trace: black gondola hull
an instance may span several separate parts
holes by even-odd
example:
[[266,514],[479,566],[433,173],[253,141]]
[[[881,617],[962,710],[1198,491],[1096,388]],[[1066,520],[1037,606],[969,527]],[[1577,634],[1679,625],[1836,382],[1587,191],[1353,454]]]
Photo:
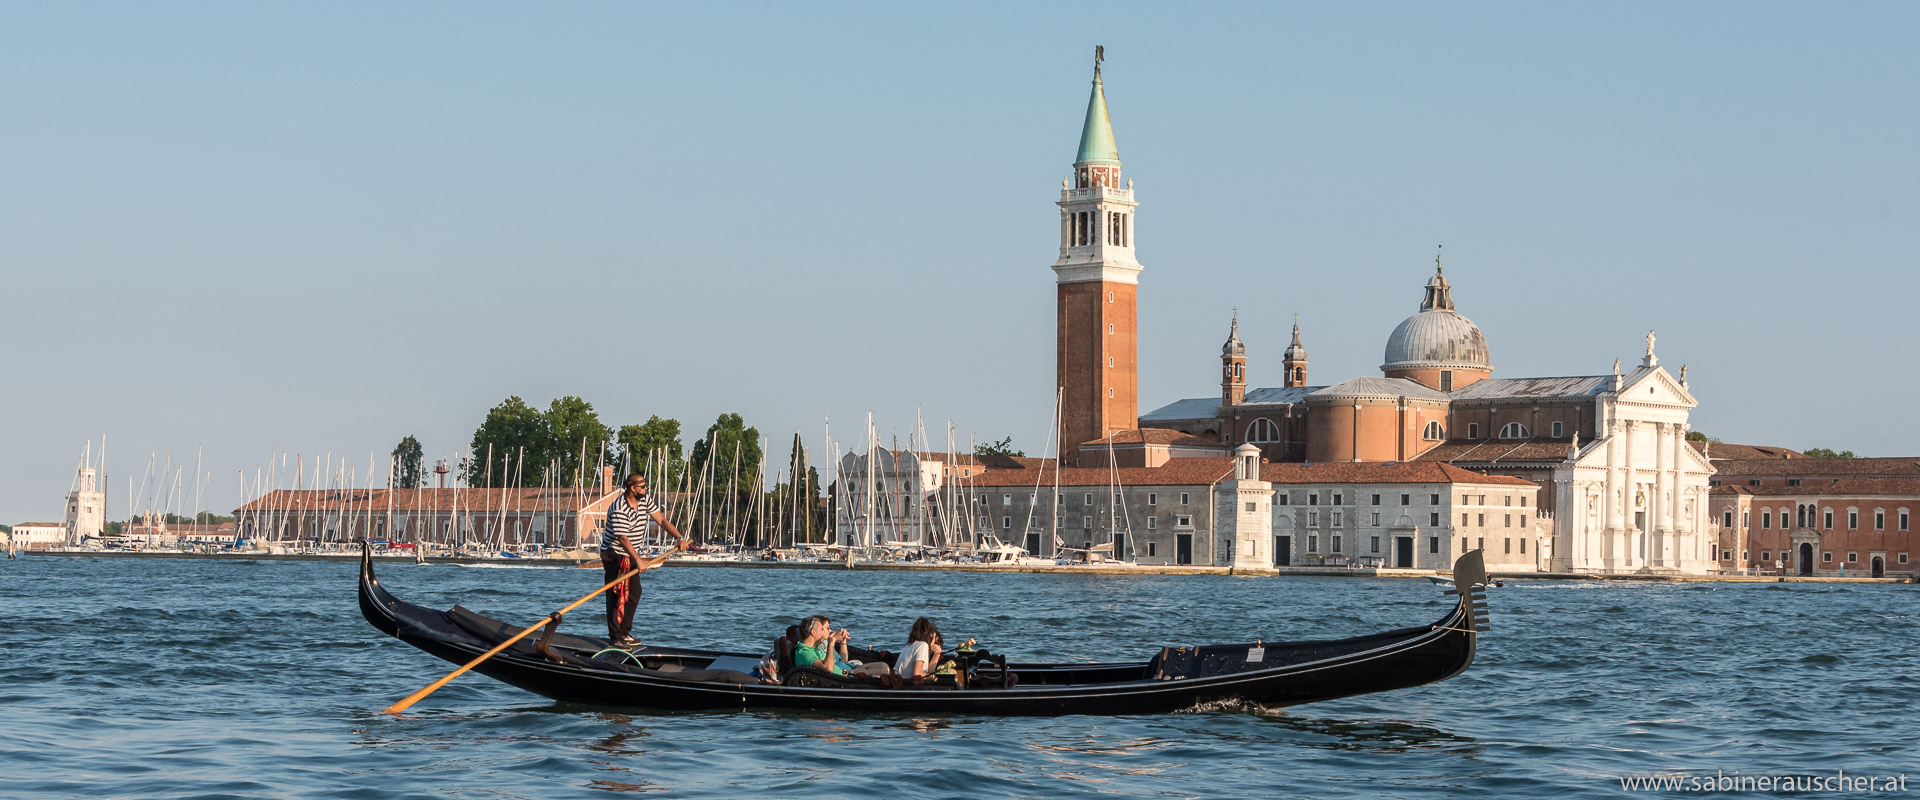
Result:
[[[1232,673],[1169,678],[1155,675],[1152,662],[1109,664],[1010,664],[1021,683],[1011,688],[886,688],[878,686],[827,687],[683,679],[669,674],[552,662],[525,640],[479,665],[473,671],[557,701],[604,707],[698,710],[758,708],[843,712],[1005,715],[1153,714],[1245,704],[1279,707],[1419,686],[1453,677],[1473,662],[1476,644],[1472,604],[1465,597],[1437,624],[1327,642],[1266,643],[1261,651],[1274,653],[1275,667],[1238,666]],[[362,566],[358,599],[364,616],[376,629],[454,664],[465,664],[506,638],[479,634],[451,625],[449,614],[397,600],[380,585],[367,558]],[[696,660],[716,658],[757,659],[758,655],[683,648],[649,647],[646,656]],[[503,630],[503,624],[468,614]],[[1208,650],[1235,650],[1248,644]]]

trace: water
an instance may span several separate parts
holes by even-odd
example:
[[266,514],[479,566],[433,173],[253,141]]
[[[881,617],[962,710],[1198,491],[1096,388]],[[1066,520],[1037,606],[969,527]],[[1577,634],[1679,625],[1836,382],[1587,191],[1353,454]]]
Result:
[[[375,632],[357,614],[354,564],[28,557],[0,568],[0,798],[567,798],[636,791],[666,797],[1439,797],[1619,795],[1618,776],[1663,772],[1920,774],[1920,727],[1910,718],[1920,687],[1920,621],[1915,587],[1898,585],[1520,582],[1493,591],[1493,627],[1469,672],[1436,686],[1291,708],[1134,717],[1018,719],[733,712],[636,715],[560,705],[470,674],[397,719],[373,712],[449,670],[449,665]],[[973,638],[1028,660],[1142,658],[1162,644],[1347,635],[1437,620],[1447,599],[1427,581],[1193,576],[1004,575],[670,568],[649,575],[637,632],[650,640],[758,650],[798,615],[825,610],[863,642],[897,643],[920,612],[936,618],[950,643]],[[384,583],[405,600],[531,622],[596,586],[599,570],[380,565]],[[564,629],[592,634],[603,626],[596,604],[571,615]]]

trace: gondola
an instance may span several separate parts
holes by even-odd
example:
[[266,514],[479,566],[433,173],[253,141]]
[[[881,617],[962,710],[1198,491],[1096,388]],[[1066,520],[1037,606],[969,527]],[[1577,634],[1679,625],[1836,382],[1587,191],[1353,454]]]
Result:
[[[475,667],[475,672],[561,702],[603,707],[668,710],[793,709],[838,712],[975,714],[980,715],[1152,714],[1246,705],[1273,708],[1412,687],[1444,680],[1465,671],[1474,658],[1478,634],[1487,628],[1482,555],[1476,550],[1458,559],[1453,570],[1469,590],[1449,592],[1457,598],[1438,623],[1336,640],[1218,644],[1162,648],[1145,661],[1113,663],[1013,663],[985,650],[947,652],[958,664],[957,673],[920,686],[835,676],[810,666],[777,670],[780,682],[766,682],[752,673],[764,658],[759,654],[649,645],[630,651],[610,649],[607,640],[556,633],[553,624]],[[363,616],[378,630],[451,663],[464,664],[521,630],[457,606],[442,612],[399,600],[379,584],[368,549],[361,564],[358,595]],[[854,658],[890,659],[891,653],[854,649]]]

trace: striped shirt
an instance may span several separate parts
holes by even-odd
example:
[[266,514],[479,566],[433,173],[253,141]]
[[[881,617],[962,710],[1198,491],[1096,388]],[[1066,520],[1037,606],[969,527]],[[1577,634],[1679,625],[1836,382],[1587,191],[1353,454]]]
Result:
[[609,508],[600,546],[600,550],[619,552],[620,548],[617,537],[624,534],[633,542],[644,542],[648,523],[656,507],[649,494],[642,494],[637,505],[630,503],[624,492]]

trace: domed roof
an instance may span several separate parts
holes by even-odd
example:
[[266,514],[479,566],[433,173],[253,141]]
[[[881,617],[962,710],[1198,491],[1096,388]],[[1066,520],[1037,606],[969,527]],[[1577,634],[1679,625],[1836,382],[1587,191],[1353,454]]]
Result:
[[1237,334],[1237,310],[1233,318],[1228,339],[1223,345],[1222,351],[1223,357],[1236,358],[1245,358],[1245,348],[1244,344]]
[[1420,311],[1402,322],[1393,332],[1385,348],[1383,371],[1414,369],[1479,369],[1491,371],[1490,352],[1482,331],[1473,323],[1455,310],[1450,295],[1450,286],[1437,266],[1436,273],[1427,285]]

